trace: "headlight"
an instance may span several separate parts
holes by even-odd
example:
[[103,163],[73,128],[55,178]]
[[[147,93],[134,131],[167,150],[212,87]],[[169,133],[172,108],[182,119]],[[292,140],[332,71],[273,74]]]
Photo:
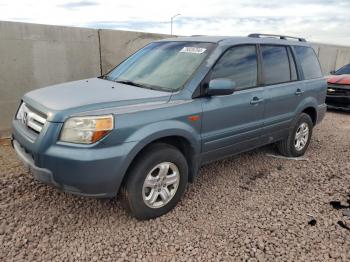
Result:
[[114,126],[113,115],[106,115],[102,116],[75,117],[73,117],[68,119],[64,124],[60,137],[60,141],[71,142],[69,143],[91,144],[97,142],[105,136],[112,130]]

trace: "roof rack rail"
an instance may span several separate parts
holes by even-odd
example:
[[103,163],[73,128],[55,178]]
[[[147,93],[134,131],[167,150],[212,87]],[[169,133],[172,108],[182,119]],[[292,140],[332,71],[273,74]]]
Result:
[[271,34],[267,34],[253,33],[254,34],[249,34],[248,37],[261,38],[261,36],[272,37],[276,37],[283,40],[287,40],[287,38],[292,39],[296,39],[301,42],[306,42],[306,39],[304,38],[295,37],[282,35]]

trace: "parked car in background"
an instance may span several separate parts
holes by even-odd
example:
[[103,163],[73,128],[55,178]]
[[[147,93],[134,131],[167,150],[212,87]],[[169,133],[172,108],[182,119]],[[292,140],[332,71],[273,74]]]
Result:
[[85,196],[104,197],[114,197],[120,190],[126,205],[133,215],[139,219],[149,219],[165,214],[173,208],[184,194],[188,181],[192,181],[202,164],[276,142],[281,153],[286,156],[297,157],[303,155],[307,149],[311,139],[313,127],[323,119],[326,111],[325,101],[327,85],[322,75],[318,59],[313,49],[304,39],[282,36],[253,34],[246,37],[182,37],[154,42],[141,49],[104,76],[51,86],[29,92],[24,96],[13,122],[12,144],[19,157],[37,179],[67,192]]
[[341,110],[350,112],[350,64],[348,64],[335,71],[332,71],[330,76],[327,79],[328,85],[326,101],[328,108],[333,109]]

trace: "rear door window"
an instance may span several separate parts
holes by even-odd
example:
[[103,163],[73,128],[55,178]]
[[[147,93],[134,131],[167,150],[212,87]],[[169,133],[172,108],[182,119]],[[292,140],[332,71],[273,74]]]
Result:
[[297,57],[300,62],[301,66],[304,76],[305,79],[313,79],[317,78],[322,77],[322,74],[319,62],[316,55],[314,51],[311,47],[299,46],[294,46],[294,49]]
[[247,45],[245,46],[239,46],[233,47],[226,51],[224,54],[215,65],[212,70],[211,79],[220,78],[228,78],[232,80],[236,83],[236,89],[239,90],[257,86],[257,77],[258,67],[256,49],[256,45]]
[[288,53],[286,46],[265,45],[261,45],[261,50],[263,63],[263,67],[265,80],[265,85],[269,85],[281,83],[288,82],[296,79],[292,79],[292,72],[290,68]]

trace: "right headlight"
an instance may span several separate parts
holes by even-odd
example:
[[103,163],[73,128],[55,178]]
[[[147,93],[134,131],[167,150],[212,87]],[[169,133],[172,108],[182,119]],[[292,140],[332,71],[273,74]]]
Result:
[[60,137],[60,141],[83,144],[91,144],[96,142],[100,140],[108,134],[114,127],[114,119],[113,115],[104,115],[102,116],[96,116],[76,117],[72,117],[67,120],[66,121],[63,126]]

